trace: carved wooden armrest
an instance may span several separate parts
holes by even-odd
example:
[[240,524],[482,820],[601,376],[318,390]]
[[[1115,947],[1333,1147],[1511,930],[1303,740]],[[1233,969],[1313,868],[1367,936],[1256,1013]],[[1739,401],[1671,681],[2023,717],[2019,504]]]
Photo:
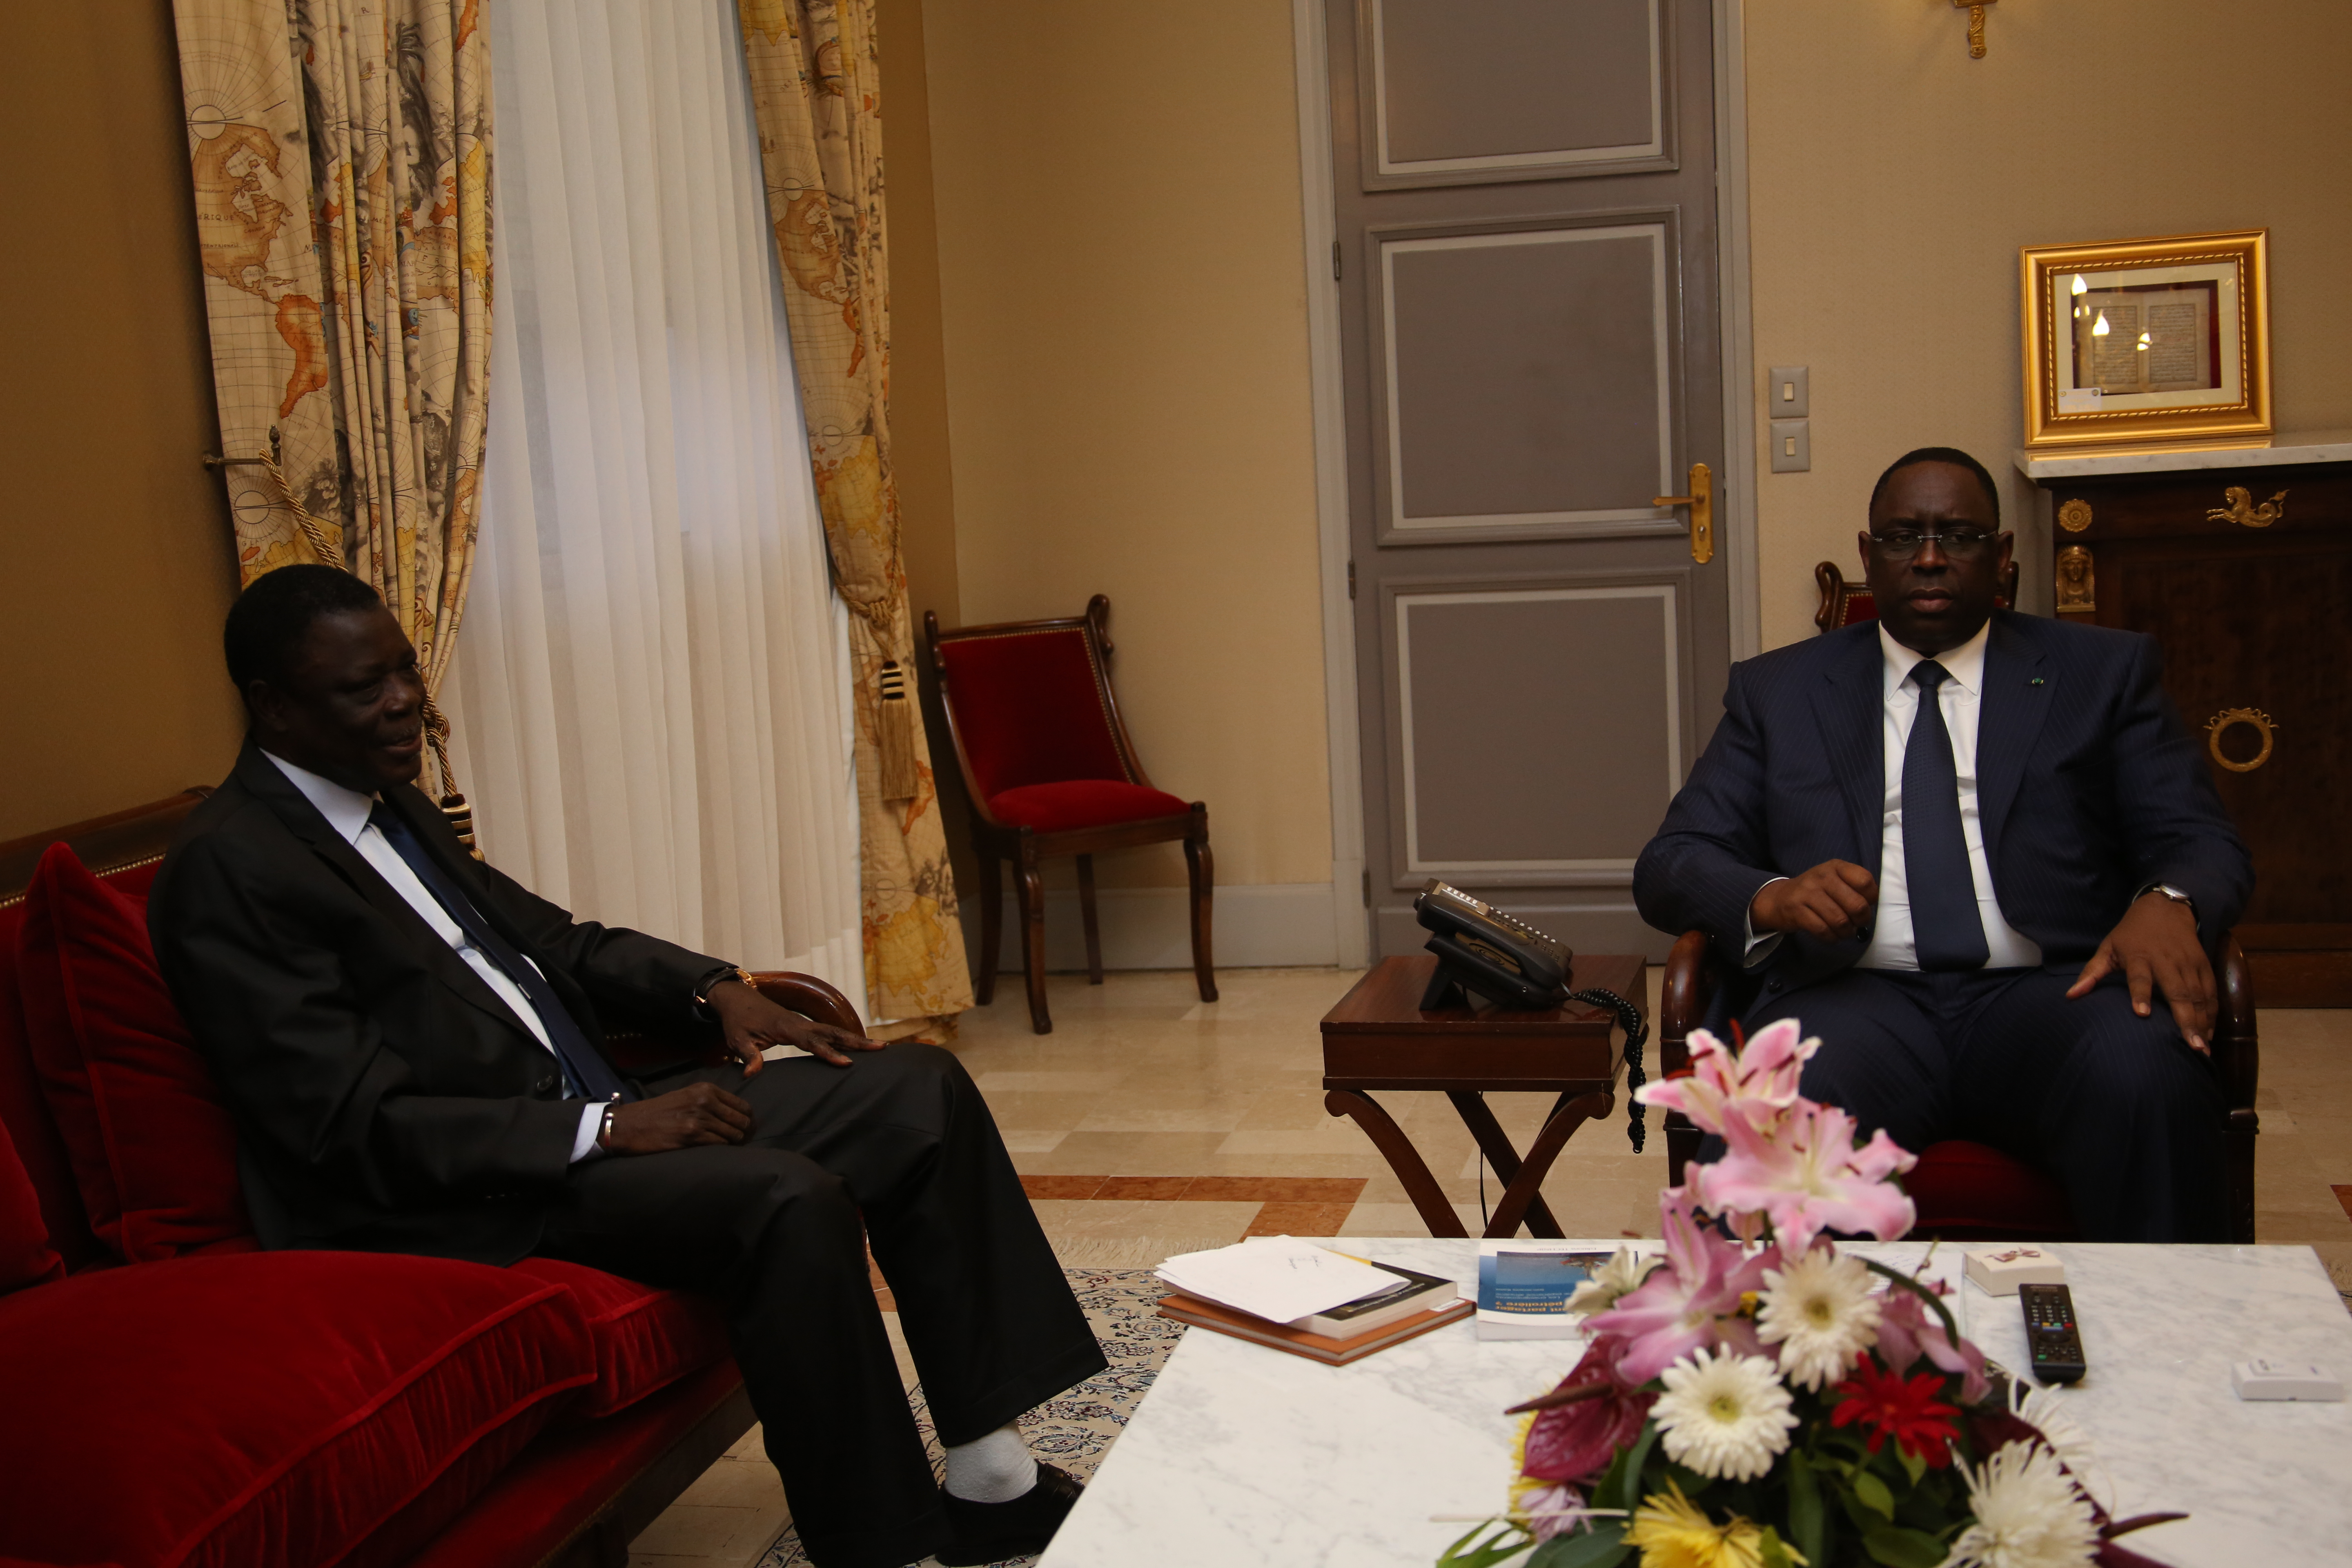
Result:
[[[1666,963],[1661,991],[1659,1041],[1660,1076],[1670,1078],[1689,1068],[1688,1035],[1703,1024],[1720,979],[1711,958],[1709,941],[1705,931],[1695,930],[1684,933],[1676,942]],[[1702,1134],[1680,1112],[1669,1110],[1664,1121],[1671,1184],[1681,1185],[1685,1165],[1696,1153]]]
[[761,972],[751,974],[752,982],[763,995],[787,1009],[817,1022],[863,1036],[866,1028],[855,1007],[840,991],[817,976],[788,972]]

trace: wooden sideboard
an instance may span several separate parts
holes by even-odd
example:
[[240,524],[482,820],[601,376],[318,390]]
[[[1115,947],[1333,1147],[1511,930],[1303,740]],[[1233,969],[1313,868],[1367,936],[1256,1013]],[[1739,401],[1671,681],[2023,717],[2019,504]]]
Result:
[[2018,468],[2049,491],[2054,609],[2061,617],[2154,634],[2164,650],[2164,680],[2253,856],[2257,887],[2236,933],[2251,960],[2259,1005],[2352,1007],[2352,813],[2335,793],[2352,763],[2352,438],[2267,449],[2061,458],[2019,453]]

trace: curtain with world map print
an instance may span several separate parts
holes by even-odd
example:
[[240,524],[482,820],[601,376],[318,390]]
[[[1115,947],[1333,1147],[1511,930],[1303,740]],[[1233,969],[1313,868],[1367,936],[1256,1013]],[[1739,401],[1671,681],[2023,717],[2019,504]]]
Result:
[[890,348],[879,79],[874,0],[738,0],[768,205],[817,489],[838,590],[850,608],[861,839],[862,910],[868,998],[883,1034],[906,1035],[972,1005],[953,883],[913,679],[914,640],[902,560],[887,415]]
[[[429,694],[447,668],[464,606],[477,530],[478,476],[484,445],[491,295],[489,187],[491,133],[488,45],[480,0],[174,0],[186,123],[226,471],[243,582],[289,563],[316,560],[348,569],[377,588],[416,647]],[[445,792],[451,784],[436,709],[427,712]]]

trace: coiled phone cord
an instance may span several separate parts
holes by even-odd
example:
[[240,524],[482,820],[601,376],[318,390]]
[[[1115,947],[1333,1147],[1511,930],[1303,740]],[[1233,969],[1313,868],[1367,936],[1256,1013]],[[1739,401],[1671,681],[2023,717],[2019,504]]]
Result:
[[1570,992],[1566,999],[1613,1010],[1626,1035],[1625,1060],[1628,1103],[1628,1136],[1633,1152],[1643,1152],[1645,1140],[1645,1108],[1633,1095],[1647,1081],[1643,1064],[1643,1048],[1648,1035],[1648,1023],[1633,1005],[1613,992],[1598,987]]

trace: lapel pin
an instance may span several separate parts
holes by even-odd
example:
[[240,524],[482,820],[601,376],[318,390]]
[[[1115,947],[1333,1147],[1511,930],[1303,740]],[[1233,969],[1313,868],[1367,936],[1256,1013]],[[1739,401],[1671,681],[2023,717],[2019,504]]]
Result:
[[2044,679],[2040,677],[2035,677],[2031,679],[2030,684],[2034,687],[2042,687],[2044,683]]

